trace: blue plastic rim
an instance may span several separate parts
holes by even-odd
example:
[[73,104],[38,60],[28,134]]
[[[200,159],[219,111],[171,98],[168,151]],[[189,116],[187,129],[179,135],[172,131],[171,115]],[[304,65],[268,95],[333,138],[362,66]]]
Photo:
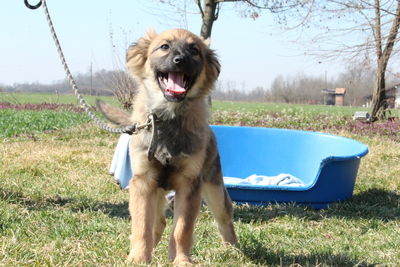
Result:
[[334,135],[312,132],[293,130],[252,127],[222,126],[211,126],[216,136],[222,165],[223,175],[228,177],[245,178],[253,174],[269,176],[275,176],[281,173],[290,174],[302,180],[307,185],[304,187],[243,185],[225,184],[233,202],[265,205],[269,203],[294,203],[308,205],[317,208],[323,208],[336,201],[343,201],[352,195],[361,158],[369,153],[366,145],[354,140]]

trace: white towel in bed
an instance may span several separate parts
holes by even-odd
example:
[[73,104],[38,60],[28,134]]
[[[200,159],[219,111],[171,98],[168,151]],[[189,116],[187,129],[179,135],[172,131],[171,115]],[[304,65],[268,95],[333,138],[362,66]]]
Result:
[[114,154],[109,172],[115,179],[122,189],[128,188],[129,182],[133,175],[129,153],[129,145],[131,137],[129,134],[121,134]]
[[[117,145],[111,165],[109,173],[113,175],[116,181],[122,189],[127,189],[129,185],[129,181],[133,176],[133,172],[131,167],[131,163],[129,153],[129,144],[131,136],[127,134],[121,134],[120,138]],[[244,179],[240,178],[228,177],[224,177],[224,184],[251,185],[268,185],[287,186],[300,187],[305,185],[301,180],[289,174],[280,174],[276,176],[266,176],[254,174]]]
[[245,185],[268,185],[285,186],[289,186],[298,187],[305,186],[304,182],[297,178],[289,174],[280,174],[276,176],[270,176],[258,175],[254,174],[244,179],[231,177],[224,177],[224,183],[226,184]]

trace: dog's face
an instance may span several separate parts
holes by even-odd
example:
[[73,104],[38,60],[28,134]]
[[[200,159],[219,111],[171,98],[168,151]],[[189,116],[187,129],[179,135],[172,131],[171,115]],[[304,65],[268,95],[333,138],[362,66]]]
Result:
[[[158,35],[152,30],[144,37],[130,47],[127,56],[127,65],[136,80],[145,86],[147,90],[152,90],[152,94],[156,93],[162,94],[165,99],[171,102],[180,102],[187,98],[194,98],[208,94],[212,88],[219,74],[220,66],[214,53],[202,39],[190,32],[182,29],[174,29],[162,33]],[[158,92],[153,91],[155,87]]]
[[150,60],[150,66],[161,90],[168,101],[179,102],[184,99],[186,95],[195,83],[203,69],[204,61],[203,56],[200,54],[204,46],[201,40],[186,32],[176,31],[173,33],[169,32],[165,32],[156,37],[149,48],[150,52],[149,58]]

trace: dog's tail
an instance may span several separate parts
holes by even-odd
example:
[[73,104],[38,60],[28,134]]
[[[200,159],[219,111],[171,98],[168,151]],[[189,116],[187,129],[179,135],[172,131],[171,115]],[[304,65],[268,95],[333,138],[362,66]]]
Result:
[[114,107],[101,100],[97,99],[96,101],[96,105],[100,112],[103,114],[106,119],[113,123],[117,125],[124,126],[128,126],[134,124],[131,120],[131,115],[128,113],[124,111]]

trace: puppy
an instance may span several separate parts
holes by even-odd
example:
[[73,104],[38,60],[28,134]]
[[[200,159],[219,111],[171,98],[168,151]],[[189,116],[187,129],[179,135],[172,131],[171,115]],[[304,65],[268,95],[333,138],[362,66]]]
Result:
[[[132,221],[131,248],[128,260],[136,263],[143,262],[149,263],[152,258],[152,251],[159,241],[166,225],[165,214],[166,200],[165,196],[170,190],[175,190],[174,211],[174,223],[169,245],[169,258],[175,264],[189,263],[195,222],[201,206],[203,196],[217,223],[224,245],[234,245],[237,241],[232,220],[233,209],[231,201],[223,182],[220,160],[214,135],[208,124],[209,113],[206,98],[213,88],[220,71],[220,65],[215,54],[202,39],[190,32],[182,29],[173,29],[157,35],[154,30],[150,30],[147,35],[131,46],[127,53],[127,67],[140,87],[133,104],[133,113],[131,115],[98,101],[98,106],[107,119],[122,126],[144,123],[150,114],[154,114],[155,126],[144,129],[133,135],[130,144],[130,154],[134,176],[129,183],[129,208]],[[151,132],[156,129],[156,136]],[[149,153],[149,149],[154,151]]]

